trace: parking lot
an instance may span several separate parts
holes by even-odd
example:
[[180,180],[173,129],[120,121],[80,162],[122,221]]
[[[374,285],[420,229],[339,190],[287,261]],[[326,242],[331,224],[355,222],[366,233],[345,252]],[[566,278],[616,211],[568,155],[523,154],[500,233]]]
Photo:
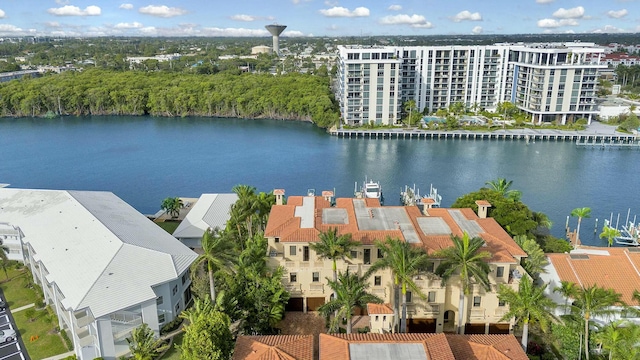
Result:
[[[0,330],[4,330],[11,329],[16,331],[16,338],[8,342],[0,343],[0,360],[30,360],[20,336],[19,332],[11,315],[8,308],[4,310],[0,310]],[[0,292],[0,295],[3,299],[5,295]]]

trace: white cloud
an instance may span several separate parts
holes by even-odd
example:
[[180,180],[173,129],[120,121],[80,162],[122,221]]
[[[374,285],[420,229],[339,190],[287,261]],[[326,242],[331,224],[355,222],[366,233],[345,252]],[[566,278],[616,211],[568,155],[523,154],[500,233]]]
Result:
[[480,26],[476,26],[472,29],[472,33],[475,34],[479,34],[483,33],[483,28]]
[[138,29],[143,28],[143,24],[142,24],[138,22],[135,22],[131,23],[119,23],[114,26],[114,28],[119,29]]
[[59,23],[55,21],[51,22],[45,22],[45,26],[53,28],[57,28],[61,27],[60,23]]
[[337,1],[325,0],[324,3],[327,6],[333,7],[337,6],[339,2]]
[[397,15],[392,15],[386,16],[380,19],[379,23],[383,25],[408,25],[415,28],[431,28],[433,27],[432,23],[426,20],[424,16],[415,14],[411,15],[405,14],[401,14]]
[[59,16],[97,16],[101,14],[101,8],[95,5],[87,6],[84,10],[76,6],[66,5],[59,8],[51,8],[46,11],[52,15]]
[[69,4],[69,0],[55,0],[56,4],[61,5],[65,5]]
[[478,12],[472,13],[468,10],[464,10],[455,15],[452,19],[454,22],[467,21],[482,21],[482,17],[480,13]]
[[151,5],[140,8],[139,11],[140,13],[153,16],[167,18],[183,15],[187,13],[187,11],[183,9],[175,7],[169,7],[165,5]]
[[0,36],[15,36],[28,35],[32,35],[36,34],[36,30],[34,29],[26,29],[26,30],[10,24],[0,24]]
[[1,9],[0,10],[0,18],[2,18],[6,17],[6,13]]
[[559,19],[561,20],[547,18],[546,19],[542,19],[537,21],[537,26],[541,28],[556,28],[564,26],[578,26],[579,24],[577,20],[573,19]]
[[369,9],[365,7],[358,7],[351,11],[349,9],[342,7],[333,7],[329,9],[321,9],[320,12],[323,15],[327,17],[369,17],[370,13]]
[[130,10],[134,8],[133,4],[128,3],[124,3],[119,6],[120,9]]
[[239,21],[250,22],[257,20],[257,17],[251,15],[241,14],[237,14],[230,17],[231,20]]
[[625,9],[620,9],[622,10],[611,10],[607,12],[607,15],[611,18],[619,19],[627,15],[628,13],[629,12]]
[[326,29],[330,31],[336,31],[340,29],[341,28],[337,25],[333,24],[329,26]]
[[549,4],[555,1],[556,0],[536,0],[536,3],[541,4]]
[[591,32],[594,33],[625,33],[629,32],[629,31],[619,28],[616,27],[612,25],[605,25],[604,27],[592,30]]
[[562,8],[559,9],[553,13],[553,17],[563,19],[574,19],[583,18],[585,13],[585,9],[581,6],[576,6],[578,7],[568,9]]
[[395,4],[390,6],[389,5],[388,10],[394,11],[398,11],[402,10],[402,6],[397,4]]

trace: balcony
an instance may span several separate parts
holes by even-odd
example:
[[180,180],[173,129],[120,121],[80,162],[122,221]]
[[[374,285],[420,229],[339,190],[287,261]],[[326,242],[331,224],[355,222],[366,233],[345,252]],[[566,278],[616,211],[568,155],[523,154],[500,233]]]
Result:
[[324,293],[324,284],[310,284],[309,286],[309,290],[312,292],[317,292]]
[[384,299],[385,297],[386,299],[386,288],[382,287],[374,287],[371,289],[371,293],[374,295]]
[[440,311],[440,305],[438,304],[429,304],[423,311],[425,315],[435,316],[439,315]]
[[508,309],[506,306],[502,306],[495,309],[494,316],[498,318],[502,318],[508,311]]
[[470,314],[470,318],[473,320],[484,320],[485,318],[485,309],[481,308],[472,308]]
[[110,315],[112,330],[113,337],[115,341],[122,339],[130,335],[131,331],[142,324],[142,318],[141,314],[125,311],[121,311],[119,312],[113,313]]
[[74,313],[75,326],[78,328],[82,328],[93,322],[95,319],[85,310],[81,311],[79,311]]
[[301,284],[294,284],[288,283],[290,284],[284,284],[284,286],[287,292],[292,293],[301,293],[302,291]]
[[78,338],[78,342],[81,348],[82,347],[83,347],[91,345],[95,343],[95,339],[96,339],[94,335],[90,334],[88,329],[84,329],[76,332]]

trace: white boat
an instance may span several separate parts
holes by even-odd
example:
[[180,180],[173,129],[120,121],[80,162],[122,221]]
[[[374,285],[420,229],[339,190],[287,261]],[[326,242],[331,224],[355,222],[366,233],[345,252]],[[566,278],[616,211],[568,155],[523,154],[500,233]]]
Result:
[[438,194],[438,191],[431,183],[429,195],[420,195],[420,190],[416,188],[415,183],[412,188],[406,185],[403,192],[402,188],[400,193],[401,199],[401,203],[406,206],[423,206],[428,203],[431,204],[431,207],[440,207],[442,196]]
[[373,198],[378,199],[382,202],[383,197],[381,185],[379,183],[369,179],[365,178],[365,180],[359,190],[358,187],[358,182],[355,183],[354,194],[355,198]]
[[617,244],[629,246],[640,246],[640,225],[635,225],[634,222],[629,222],[627,226],[622,226],[620,230],[620,235],[614,239]]

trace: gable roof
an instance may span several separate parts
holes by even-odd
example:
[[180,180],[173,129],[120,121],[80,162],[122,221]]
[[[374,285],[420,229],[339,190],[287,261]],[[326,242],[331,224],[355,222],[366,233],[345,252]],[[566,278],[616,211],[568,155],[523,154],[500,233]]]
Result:
[[313,360],[314,346],[314,339],[313,335],[271,335],[269,336],[239,336],[237,339],[232,360]]
[[[320,360],[350,360],[352,347],[349,345],[358,344],[421,344],[427,359],[450,360],[456,359],[465,360],[527,360],[528,358],[516,338],[512,335],[446,335],[442,333],[412,334],[320,334]],[[378,360],[389,359],[388,357],[372,354],[372,359]]]
[[390,305],[391,304],[384,304],[368,303],[367,306],[367,313],[370,314],[394,314],[394,312]]
[[[547,254],[550,264],[555,270],[560,280],[571,282],[586,287],[596,284],[601,287],[612,289],[622,295],[622,299],[627,305],[640,306],[633,298],[633,291],[640,289],[640,253],[632,248],[625,248],[609,247],[607,248],[592,248],[588,250],[575,250],[568,254]],[[582,256],[574,256],[578,253]]]
[[88,307],[95,318],[156,298],[153,286],[175,279],[188,268],[197,257],[195,253],[112,193],[100,192],[49,190],[31,190],[2,188],[0,192],[0,220],[19,227],[24,234],[23,241],[34,249],[34,258],[42,262],[49,281],[55,282],[64,296],[60,303],[67,309],[76,310]]
[[230,217],[230,210],[232,205],[237,201],[238,197],[234,192],[227,194],[202,194],[173,233],[173,236],[177,238],[201,238],[206,230],[210,228],[213,229],[217,227],[224,229],[227,221]]
[[458,209],[432,208],[423,214],[417,206],[383,206],[375,199],[337,198],[334,206],[324,198],[313,196],[290,196],[286,205],[276,205],[272,207],[265,233],[266,237],[278,237],[280,242],[319,242],[319,233],[332,228],[336,228],[339,234],[351,234],[353,239],[365,245],[372,245],[377,240],[384,240],[387,236],[395,237],[424,248],[430,253],[452,246],[451,235],[462,236],[465,231],[471,236],[481,237],[486,243],[486,250],[492,254],[489,262],[508,263],[518,263],[520,258],[528,256],[493,218],[480,219],[473,210],[468,208]]

